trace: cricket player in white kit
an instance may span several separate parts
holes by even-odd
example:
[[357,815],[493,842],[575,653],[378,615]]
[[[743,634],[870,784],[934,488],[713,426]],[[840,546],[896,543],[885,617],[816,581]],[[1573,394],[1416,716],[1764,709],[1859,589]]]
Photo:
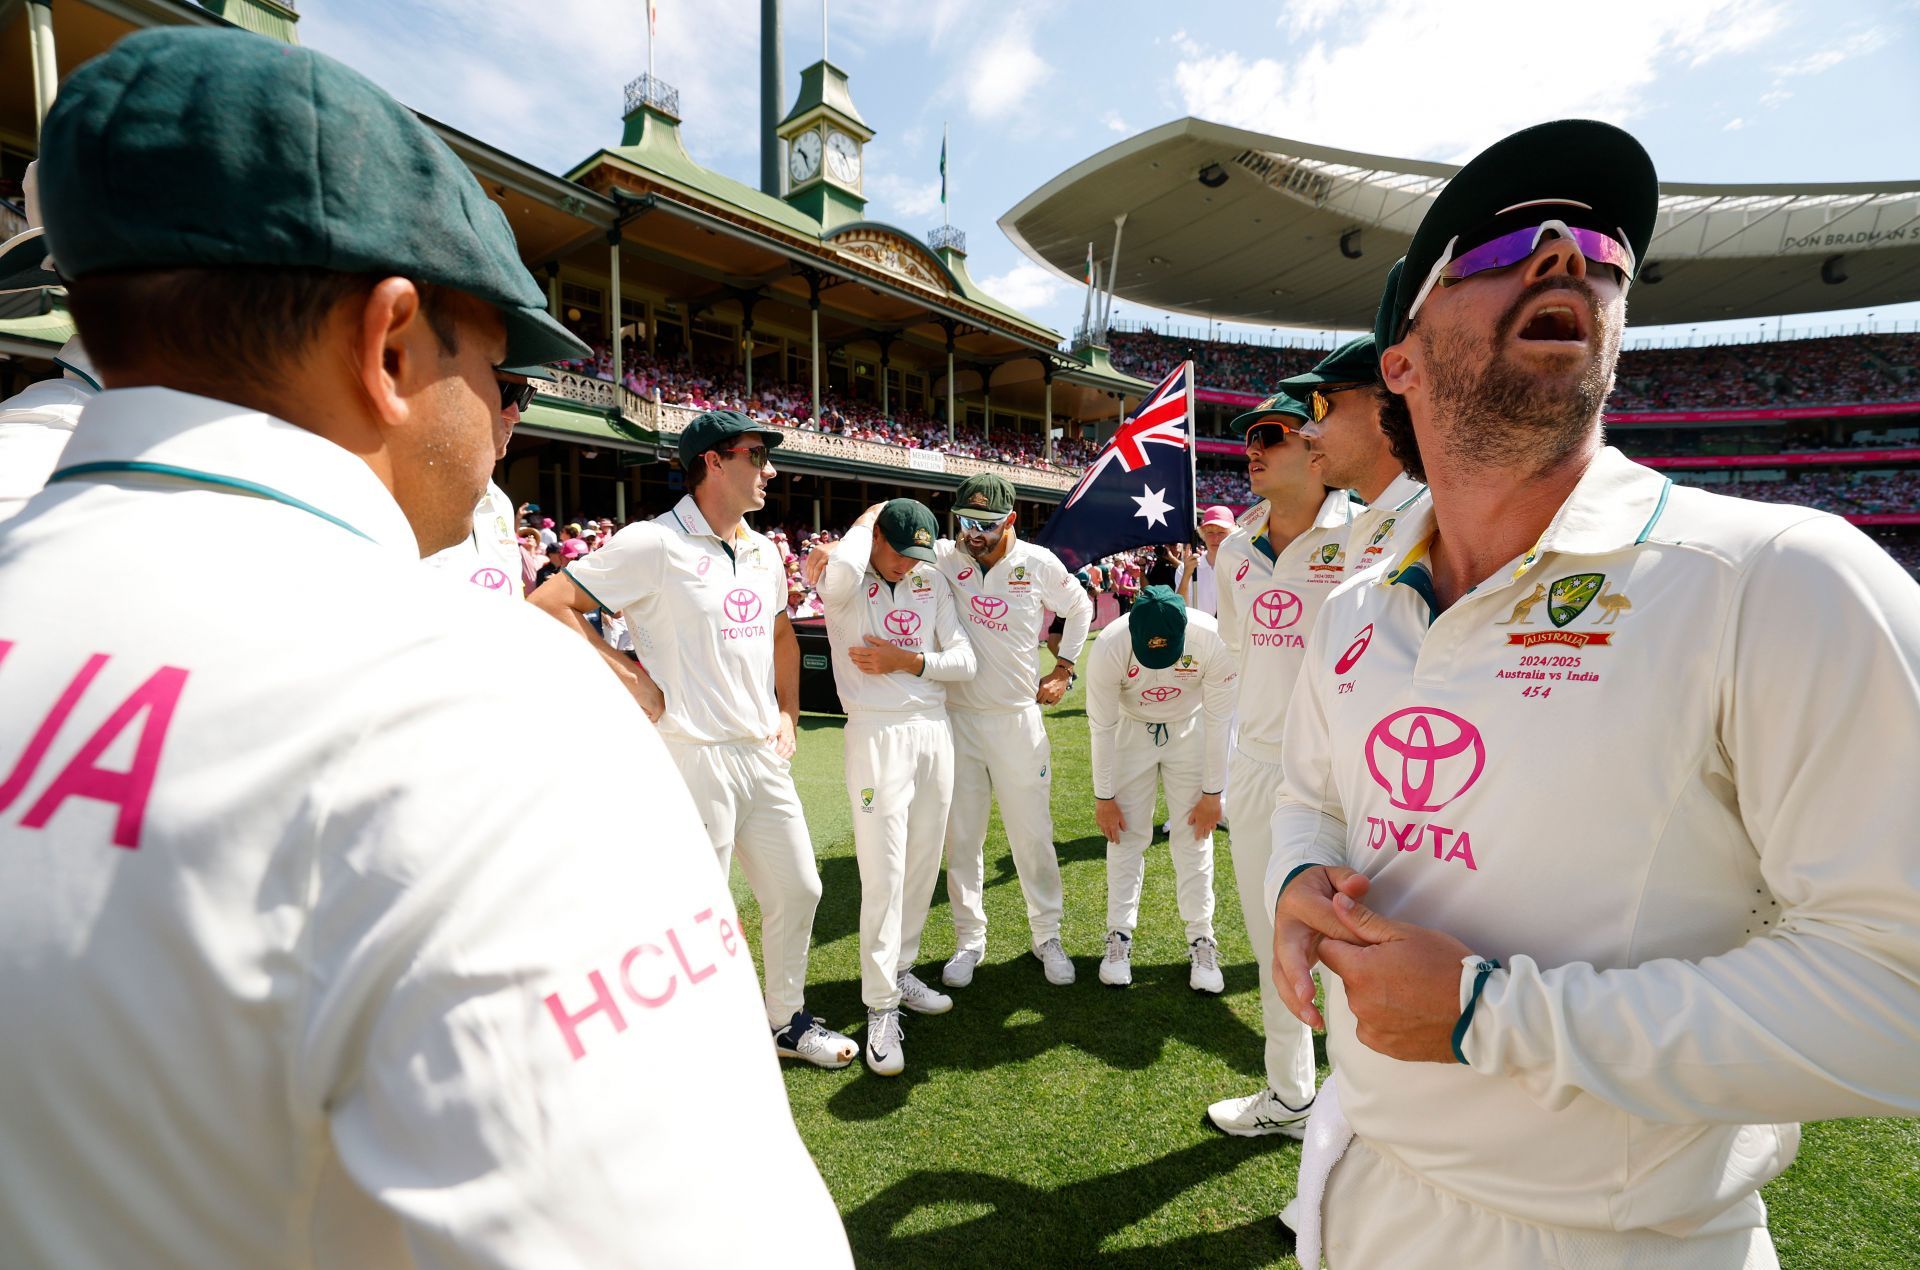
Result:
[[1259,972],[1267,1084],[1259,1092],[1218,1101],[1206,1110],[1209,1123],[1234,1136],[1301,1135],[1314,1094],[1315,1064],[1310,1032],[1282,1005],[1269,972],[1272,943],[1271,911],[1262,894],[1271,847],[1270,820],[1279,783],[1280,741],[1308,630],[1320,604],[1344,576],[1343,546],[1354,509],[1346,491],[1325,489],[1297,430],[1309,420],[1306,407],[1282,392],[1233,421],[1245,430],[1250,487],[1261,498],[1217,551],[1220,635],[1239,660],[1236,738],[1230,768],[1229,835],[1243,917]]
[[1276,905],[1276,971],[1290,1008],[1316,1023],[1309,969],[1324,964],[1331,1093],[1317,1104],[1301,1169],[1301,1257],[1319,1243],[1333,1267],[1575,1264],[1708,1270],[1776,1265],[1759,1189],[1794,1161],[1802,1119],[1920,1112],[1920,878],[1910,828],[1920,817],[1911,743],[1920,733],[1920,589],[1870,540],[1834,516],[1682,488],[1602,445],[1602,417],[1625,324],[1627,287],[1653,233],[1659,191],[1651,160],[1631,136],[1605,123],[1561,120],[1507,137],[1460,170],[1424,216],[1394,302],[1377,325],[1388,430],[1433,493],[1396,531],[1390,557],[1337,592],[1322,609],[1288,728],[1268,900]]
[[[0,944],[0,1057],[0,1261],[84,1270],[131,1266],[332,1268],[772,1264],[805,1246],[811,1264],[851,1264],[833,1205],[792,1126],[732,903],[653,728],[577,643],[536,613],[453,586],[420,586],[421,556],[460,540],[492,463],[501,397],[494,369],[586,352],[548,316],[502,216],[442,141],[370,82],[325,57],[241,32],[174,27],[135,33],[68,77],[44,126],[46,207],[77,322],[104,380],[51,482],[0,534]],[[502,762],[512,737],[590,738],[616,780],[526,780]],[[252,543],[266,560],[240,588],[182,586],[181,543]],[[621,840],[636,796],[649,808],[647,850]],[[499,670],[519,658],[541,665],[540,683]],[[258,613],[299,613],[261,640]],[[754,1196],[755,1222],[731,1220],[740,1193]],[[73,597],[111,597],[115,622]],[[120,179],[146,197],[106,197]]]
[[[1029,919],[1032,947],[1050,984],[1070,984],[1076,973],[1059,940],[1063,899],[1051,812],[1051,750],[1040,707],[1057,703],[1066,691],[1091,626],[1094,606],[1084,590],[1051,550],[1019,540],[1012,484],[997,476],[978,475],[962,483],[954,497],[957,539],[938,542],[939,568],[949,582],[979,663],[978,674],[950,689],[949,710],[955,741],[954,797],[946,835],[947,884],[957,948],[942,973],[947,986],[966,987],[986,949],[984,846],[993,802],[997,798]],[[1064,617],[1059,659],[1044,680],[1038,674],[1038,649],[1044,637],[1046,610]]]
[[[470,534],[464,541],[427,557],[426,564],[439,573],[504,599],[524,599],[520,581],[522,569],[516,526],[516,510],[507,494],[490,479],[473,512]],[[500,368],[501,424],[496,430],[496,462],[505,456],[513,430],[536,392],[535,379],[553,381],[554,375],[543,367]]]
[[848,716],[844,734],[845,775],[862,886],[860,925],[861,994],[869,1012],[864,1061],[877,1075],[896,1076],[904,1067],[902,1008],[926,1015],[951,1010],[952,998],[931,989],[913,973],[939,867],[953,783],[953,746],[943,701],[950,686],[975,674],[975,657],[946,585],[932,561],[938,525],[927,507],[908,498],[869,508],[840,542],[820,580],[837,691]]
[[1213,832],[1221,813],[1220,791],[1226,775],[1238,664],[1208,614],[1191,611],[1171,588],[1148,587],[1128,612],[1101,632],[1089,657],[1087,703],[1097,824],[1107,841],[1108,937],[1099,977],[1104,984],[1124,987],[1132,982],[1131,955],[1157,790],[1163,783],[1173,826],[1169,836],[1179,910],[1186,925],[1192,989],[1217,995],[1224,987],[1213,929]]
[[[799,645],[785,610],[786,582],[782,555],[769,539],[746,526],[743,515],[764,506],[766,483],[776,474],[768,455],[781,438],[738,411],[709,411],[695,417],[682,431],[677,446],[691,492],[660,517],[626,526],[598,551],[574,561],[535,591],[534,602],[580,631],[655,719],[706,825],[723,876],[736,856],[761,908],[761,954],[765,975],[767,1016],[779,1054],[831,1068],[847,1066],[858,1052],[855,1043],[807,1013],[804,998],[809,947],[821,886],[803,810],[791,773],[798,708]],[[624,616],[638,661],[612,650],[583,620],[595,608]]]

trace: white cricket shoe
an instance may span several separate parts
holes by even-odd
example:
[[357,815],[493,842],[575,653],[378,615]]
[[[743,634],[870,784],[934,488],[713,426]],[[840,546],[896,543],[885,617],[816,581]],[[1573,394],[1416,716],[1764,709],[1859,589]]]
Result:
[[776,1049],[779,1057],[803,1059],[821,1068],[836,1069],[847,1066],[859,1052],[859,1047],[851,1038],[830,1029],[803,1010],[795,1013],[786,1028],[774,1031]]
[[1107,937],[1105,954],[1099,968],[1100,983],[1110,986],[1130,986],[1132,981],[1131,960],[1131,937],[1123,932],[1113,929]]
[[1250,1137],[1279,1134],[1303,1140],[1312,1104],[1296,1109],[1289,1106],[1269,1087],[1254,1095],[1220,1101],[1208,1107],[1205,1118],[1209,1125],[1229,1135]]
[[983,957],[979,951],[964,949],[959,951],[945,963],[941,975],[943,983],[948,987],[963,988],[969,986],[973,979],[975,969]]
[[877,1075],[894,1077],[904,1070],[903,1033],[900,1010],[895,1009],[883,1011],[869,1010],[865,1050],[866,1066]]
[[1220,994],[1224,988],[1224,979],[1218,964],[1218,950],[1214,940],[1202,937],[1193,941],[1190,947],[1191,968],[1188,986],[1194,991],[1209,994]]
[[1070,985],[1075,981],[1076,975],[1074,966],[1066,954],[1058,937],[1053,937],[1034,947],[1033,953],[1043,964],[1045,976],[1049,983],[1058,986]]
[[918,1014],[931,1015],[943,1014],[952,1009],[953,1001],[950,996],[933,990],[909,970],[898,974],[897,983],[901,994],[899,1005]]

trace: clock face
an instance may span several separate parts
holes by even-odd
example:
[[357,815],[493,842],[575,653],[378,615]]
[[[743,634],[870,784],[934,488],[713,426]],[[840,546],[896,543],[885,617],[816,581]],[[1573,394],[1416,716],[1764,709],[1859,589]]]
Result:
[[831,174],[844,183],[853,184],[858,183],[860,167],[860,154],[857,145],[849,135],[835,130],[829,134],[827,142],[827,160]]
[[792,181],[797,183],[811,179],[819,170],[821,154],[821,139],[819,133],[810,131],[795,137],[790,144],[789,168]]

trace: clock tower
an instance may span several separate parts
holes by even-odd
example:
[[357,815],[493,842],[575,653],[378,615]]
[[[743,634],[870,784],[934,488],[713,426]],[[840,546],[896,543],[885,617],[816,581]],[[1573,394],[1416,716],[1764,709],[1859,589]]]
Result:
[[845,73],[824,59],[804,69],[798,100],[778,126],[777,135],[786,143],[785,200],[820,223],[825,231],[864,219],[863,146],[874,135],[852,103]]

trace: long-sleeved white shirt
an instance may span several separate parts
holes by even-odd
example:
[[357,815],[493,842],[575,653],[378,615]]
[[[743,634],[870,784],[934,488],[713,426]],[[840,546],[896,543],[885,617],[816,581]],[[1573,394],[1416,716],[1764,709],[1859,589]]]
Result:
[[[23,1265],[325,1267],[769,1264],[800,1246],[832,1265],[850,1260],[837,1214],[790,1120],[748,947],[690,797],[652,727],[587,646],[528,604],[506,605],[464,586],[425,586],[410,522],[364,461],[312,433],[237,406],[160,389],[103,392],[89,404],[54,481],[0,531],[0,833],[0,1016],[0,1160],[0,1259]],[[522,738],[593,739],[596,770],[559,778],[515,760]],[[245,586],[210,585],[180,543],[247,543]],[[259,613],[299,614],[262,638]],[[538,679],[501,669],[538,664]]]
[[1269,504],[1257,503],[1217,551],[1218,631],[1240,663],[1237,748],[1264,762],[1277,762],[1288,707],[1314,618],[1326,596],[1347,576],[1344,546],[1355,507],[1345,490],[1330,490],[1308,530],[1277,549],[1265,538]]
[[1435,617],[1423,556],[1433,525],[1430,503],[1414,508],[1398,530],[1394,565],[1357,578],[1328,599],[1313,634],[1287,734],[1267,902],[1301,863],[1342,863],[1371,875],[1369,903],[1388,916],[1444,930],[1504,966],[1488,977],[1453,1065],[1394,1062],[1360,1044],[1337,978],[1328,974],[1329,1049],[1349,1119],[1367,1140],[1437,1186],[1514,1217],[1565,1226],[1686,1233],[1759,1221],[1755,1190],[1792,1162],[1801,1119],[1920,1112],[1920,853],[1912,844],[1920,797],[1912,768],[1920,724],[1920,590],[1879,547],[1837,518],[1802,508],[1761,505],[1681,487],[1607,449],[1597,457],[1535,547]]
[[979,671],[970,681],[957,682],[950,690],[951,706],[986,713],[1005,713],[1034,706],[1039,679],[1038,648],[1044,637],[1043,616],[1048,610],[1065,618],[1059,654],[1069,661],[1079,658],[1091,627],[1094,606],[1083,588],[1052,551],[1016,538],[998,563],[985,572],[975,560],[945,538],[936,543],[938,567],[951,586],[957,610],[965,621]]
[[1114,755],[1117,731],[1123,720],[1144,723],[1181,722],[1203,712],[1204,756],[1202,792],[1218,794],[1225,788],[1238,663],[1219,636],[1214,618],[1189,610],[1182,654],[1171,666],[1159,669],[1144,668],[1133,656],[1127,614],[1110,624],[1095,641],[1087,669],[1086,710],[1091,738],[1092,778],[1096,798],[1115,797]]
[[[870,568],[873,528],[857,525],[838,543],[821,578],[818,592],[823,603],[836,687],[847,713],[933,713],[943,711],[949,687],[975,675],[975,652],[956,613],[953,597],[938,568],[918,561],[899,584],[890,584]],[[926,657],[920,675],[901,672],[870,676],[854,665],[847,653],[870,635]]]

